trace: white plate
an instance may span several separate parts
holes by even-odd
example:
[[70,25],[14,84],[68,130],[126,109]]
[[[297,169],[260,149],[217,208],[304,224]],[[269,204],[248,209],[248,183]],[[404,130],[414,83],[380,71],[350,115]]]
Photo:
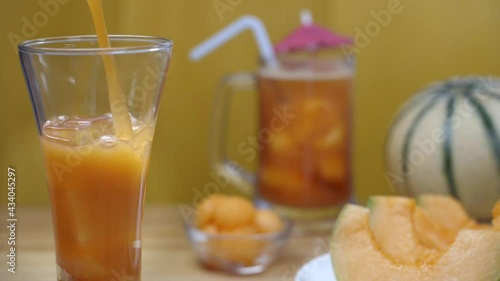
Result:
[[311,260],[302,266],[297,273],[295,277],[295,281],[336,281],[337,279],[335,278],[333,268],[331,262],[330,254],[328,253],[317,257]]

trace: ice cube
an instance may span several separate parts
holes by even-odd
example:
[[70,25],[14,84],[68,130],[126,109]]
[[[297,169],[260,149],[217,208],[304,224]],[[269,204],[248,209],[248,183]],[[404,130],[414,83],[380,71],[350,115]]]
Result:
[[136,131],[134,135],[130,141],[130,143],[134,149],[139,150],[144,150],[146,146],[152,142],[154,133],[154,129],[153,127],[148,125],[149,126],[144,126]]
[[287,167],[282,165],[276,164],[271,164],[269,163],[262,166],[260,170],[259,179],[260,183],[266,186],[266,188],[271,189],[281,194],[294,193],[300,192],[303,188],[305,179],[303,173],[301,173],[296,170],[292,169],[294,167]]
[[299,109],[296,113],[297,118],[291,123],[291,128],[298,141],[306,143],[312,139],[324,134],[335,124],[339,123],[339,112],[335,110],[335,106],[328,100],[318,97],[308,97],[301,102]]
[[346,132],[345,127],[341,125],[336,125],[338,126],[333,126],[325,135],[317,140],[315,144],[318,149],[322,150],[326,150],[338,148],[342,148],[344,146],[346,139]]
[[100,138],[100,143],[107,147],[111,147],[114,146],[117,140],[115,136],[111,135],[105,135]]
[[329,102],[329,101],[319,97],[309,97],[305,99],[305,100],[302,104],[302,112],[306,114],[310,114],[313,115],[323,111],[329,111],[334,110]]
[[111,115],[107,114],[99,117],[85,118],[75,117],[69,118],[65,116],[56,117],[49,120],[46,123],[43,127],[43,135],[48,138],[71,145],[79,146],[100,141],[101,137],[108,135],[114,135],[114,131],[112,123]]
[[273,154],[286,154],[294,152],[297,146],[295,143],[293,137],[285,133],[276,133],[271,141],[268,146],[270,150],[271,150]]
[[327,181],[336,182],[340,182],[346,179],[348,171],[347,168],[347,160],[341,155],[334,155],[332,156],[319,158],[318,169],[321,178]]

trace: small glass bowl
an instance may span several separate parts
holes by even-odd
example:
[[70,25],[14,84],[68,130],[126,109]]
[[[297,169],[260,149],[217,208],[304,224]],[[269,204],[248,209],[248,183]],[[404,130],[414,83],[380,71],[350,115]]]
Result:
[[203,265],[210,269],[220,270],[231,274],[246,275],[261,273],[273,262],[287,243],[291,233],[292,223],[288,220],[282,218],[285,227],[279,232],[256,234],[210,234],[202,231],[195,227],[192,221],[185,224],[186,233],[192,246],[198,258]]

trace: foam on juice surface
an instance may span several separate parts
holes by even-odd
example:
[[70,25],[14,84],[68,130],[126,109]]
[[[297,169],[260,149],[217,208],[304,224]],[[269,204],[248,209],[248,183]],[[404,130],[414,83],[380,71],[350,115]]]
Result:
[[349,79],[354,76],[354,70],[346,66],[339,66],[334,69],[328,70],[316,70],[309,68],[290,69],[284,68],[280,68],[266,67],[262,68],[258,71],[258,75],[265,78],[269,79],[284,80],[310,80],[314,81],[323,80],[338,80]]

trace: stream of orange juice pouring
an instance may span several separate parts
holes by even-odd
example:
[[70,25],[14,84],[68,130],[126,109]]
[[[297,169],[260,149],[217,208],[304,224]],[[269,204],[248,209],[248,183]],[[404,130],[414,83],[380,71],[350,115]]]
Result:
[[[109,55],[103,55],[104,66],[105,68],[108,85],[109,99],[112,113],[114,118],[113,122],[117,135],[123,137],[131,136],[132,130],[129,116],[125,106],[126,104],[122,89],[119,82],[116,64],[113,56]],[[92,16],[97,34],[99,46],[101,48],[109,48],[111,47],[105,23],[101,0],[87,0]]]
[[[102,54],[106,74],[111,112],[102,116],[85,117],[75,116],[54,116],[43,125],[41,141],[45,164],[52,210],[55,239],[58,281],[140,281],[141,267],[141,227],[146,175],[153,132],[152,126],[134,120],[133,130],[124,94],[121,87],[114,57],[108,54]],[[92,12],[101,49],[110,47],[103,16],[100,0],[87,0]]]

